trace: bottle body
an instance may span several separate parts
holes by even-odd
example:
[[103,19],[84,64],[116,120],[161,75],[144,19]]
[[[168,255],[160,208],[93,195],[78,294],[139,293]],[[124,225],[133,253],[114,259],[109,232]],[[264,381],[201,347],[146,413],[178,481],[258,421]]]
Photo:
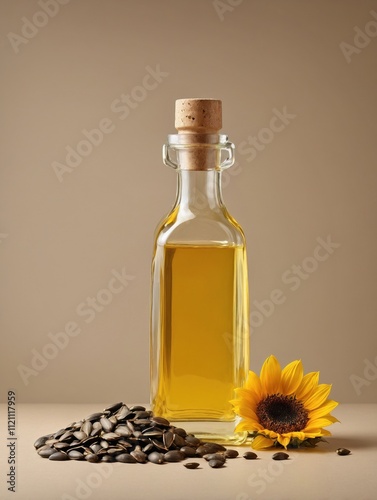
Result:
[[249,307],[247,265],[245,239],[241,228],[228,213],[221,200],[221,171],[213,169],[208,171],[180,170],[176,205],[157,230],[152,267],[151,354],[151,401],[153,412],[176,423],[203,439],[224,442],[240,443],[246,438],[245,433],[234,434],[235,418],[230,400],[234,398],[234,389],[243,385],[246,378],[249,365]]

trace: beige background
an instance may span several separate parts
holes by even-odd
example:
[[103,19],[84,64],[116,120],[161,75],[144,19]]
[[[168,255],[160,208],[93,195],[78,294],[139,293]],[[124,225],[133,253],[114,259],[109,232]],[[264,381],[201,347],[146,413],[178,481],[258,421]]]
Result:
[[[225,180],[224,195],[228,209],[245,229],[248,245],[253,316],[259,304],[278,288],[285,301],[266,314],[252,332],[251,367],[259,371],[263,359],[273,352],[283,364],[301,357],[306,371],[321,370],[321,381],[333,384],[333,397],[343,402],[376,402],[377,385],[376,296],[376,127],[377,39],[373,36],[346,59],[339,44],[353,44],[357,25],[363,32],[377,10],[377,1],[227,0],[154,0],[72,0],[65,5],[51,1],[54,16],[40,15],[42,0],[1,1],[1,53],[2,69],[0,269],[1,331],[1,400],[9,388],[15,388],[20,402],[60,402],[147,401],[149,397],[149,288],[152,239],[155,226],[174,201],[176,175],[161,163],[161,147],[168,133],[174,132],[174,99],[185,97],[213,97],[223,99],[224,129],[236,145],[238,164]],[[98,128],[100,122],[113,129],[72,172],[65,172],[60,183],[51,165],[55,162],[65,163],[67,145],[75,148],[84,137],[82,130]],[[294,292],[282,276],[293,277],[293,266],[303,264],[315,268]],[[321,262],[312,260],[319,238],[328,238],[340,245]],[[77,322],[76,336],[60,335],[60,341],[69,340],[63,349],[45,347],[70,322]],[[108,303],[101,312],[82,315],[84,301],[99,294]],[[127,284],[119,293],[103,292],[114,274],[124,268]],[[285,110],[291,117],[280,131],[265,131],[274,115]],[[20,367],[31,369],[36,352],[55,356],[21,378]],[[264,150],[244,152],[249,135],[265,139]],[[21,41],[24,18],[44,24]],[[163,71],[160,82],[152,86],[146,67]],[[130,93],[132,109],[120,112],[118,99]]]

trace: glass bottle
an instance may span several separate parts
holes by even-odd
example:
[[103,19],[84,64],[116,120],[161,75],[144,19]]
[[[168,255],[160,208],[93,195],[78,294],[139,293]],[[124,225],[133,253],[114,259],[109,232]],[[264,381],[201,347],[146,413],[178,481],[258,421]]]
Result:
[[247,264],[244,234],[240,226],[228,212],[222,200],[221,185],[221,172],[234,163],[234,145],[227,140],[227,136],[218,133],[221,128],[221,101],[212,99],[181,99],[176,102],[176,126],[178,134],[168,136],[168,144],[163,147],[164,163],[177,171],[178,181],[176,201],[170,212],[157,227],[152,265],[151,329],[150,338],[151,384],[151,407],[156,415],[164,417],[202,439],[226,443],[241,444],[246,438],[246,433],[235,433],[236,418],[229,401],[234,397],[234,389],[244,384],[249,367],[249,306]]

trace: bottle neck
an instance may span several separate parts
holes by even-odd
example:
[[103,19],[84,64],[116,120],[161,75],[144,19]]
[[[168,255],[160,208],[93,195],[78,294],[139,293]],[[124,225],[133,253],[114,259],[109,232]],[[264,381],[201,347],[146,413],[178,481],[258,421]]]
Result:
[[223,208],[223,203],[221,189],[221,171],[213,169],[204,171],[188,170],[178,170],[178,184],[176,204],[180,211],[190,212],[191,214],[198,215],[212,211],[217,211]]
[[[221,190],[221,171],[231,166],[234,161],[234,145],[228,141],[226,135],[210,134],[196,134],[183,133],[168,136],[168,143],[163,148],[163,155],[164,163],[178,171],[178,185],[176,202],[174,208],[179,210],[179,213],[190,218],[192,215],[197,216],[211,212],[224,212],[224,207]],[[223,152],[227,153],[226,157],[222,158]]]

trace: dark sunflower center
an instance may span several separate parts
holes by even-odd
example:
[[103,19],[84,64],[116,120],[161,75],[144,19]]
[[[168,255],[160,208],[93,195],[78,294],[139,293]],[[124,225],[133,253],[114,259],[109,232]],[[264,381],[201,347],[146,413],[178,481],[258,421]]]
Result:
[[260,423],[264,428],[280,434],[299,431],[305,428],[308,421],[308,413],[302,402],[298,400],[293,396],[287,396],[279,394],[273,394],[260,401],[257,406],[256,413],[259,419]]

